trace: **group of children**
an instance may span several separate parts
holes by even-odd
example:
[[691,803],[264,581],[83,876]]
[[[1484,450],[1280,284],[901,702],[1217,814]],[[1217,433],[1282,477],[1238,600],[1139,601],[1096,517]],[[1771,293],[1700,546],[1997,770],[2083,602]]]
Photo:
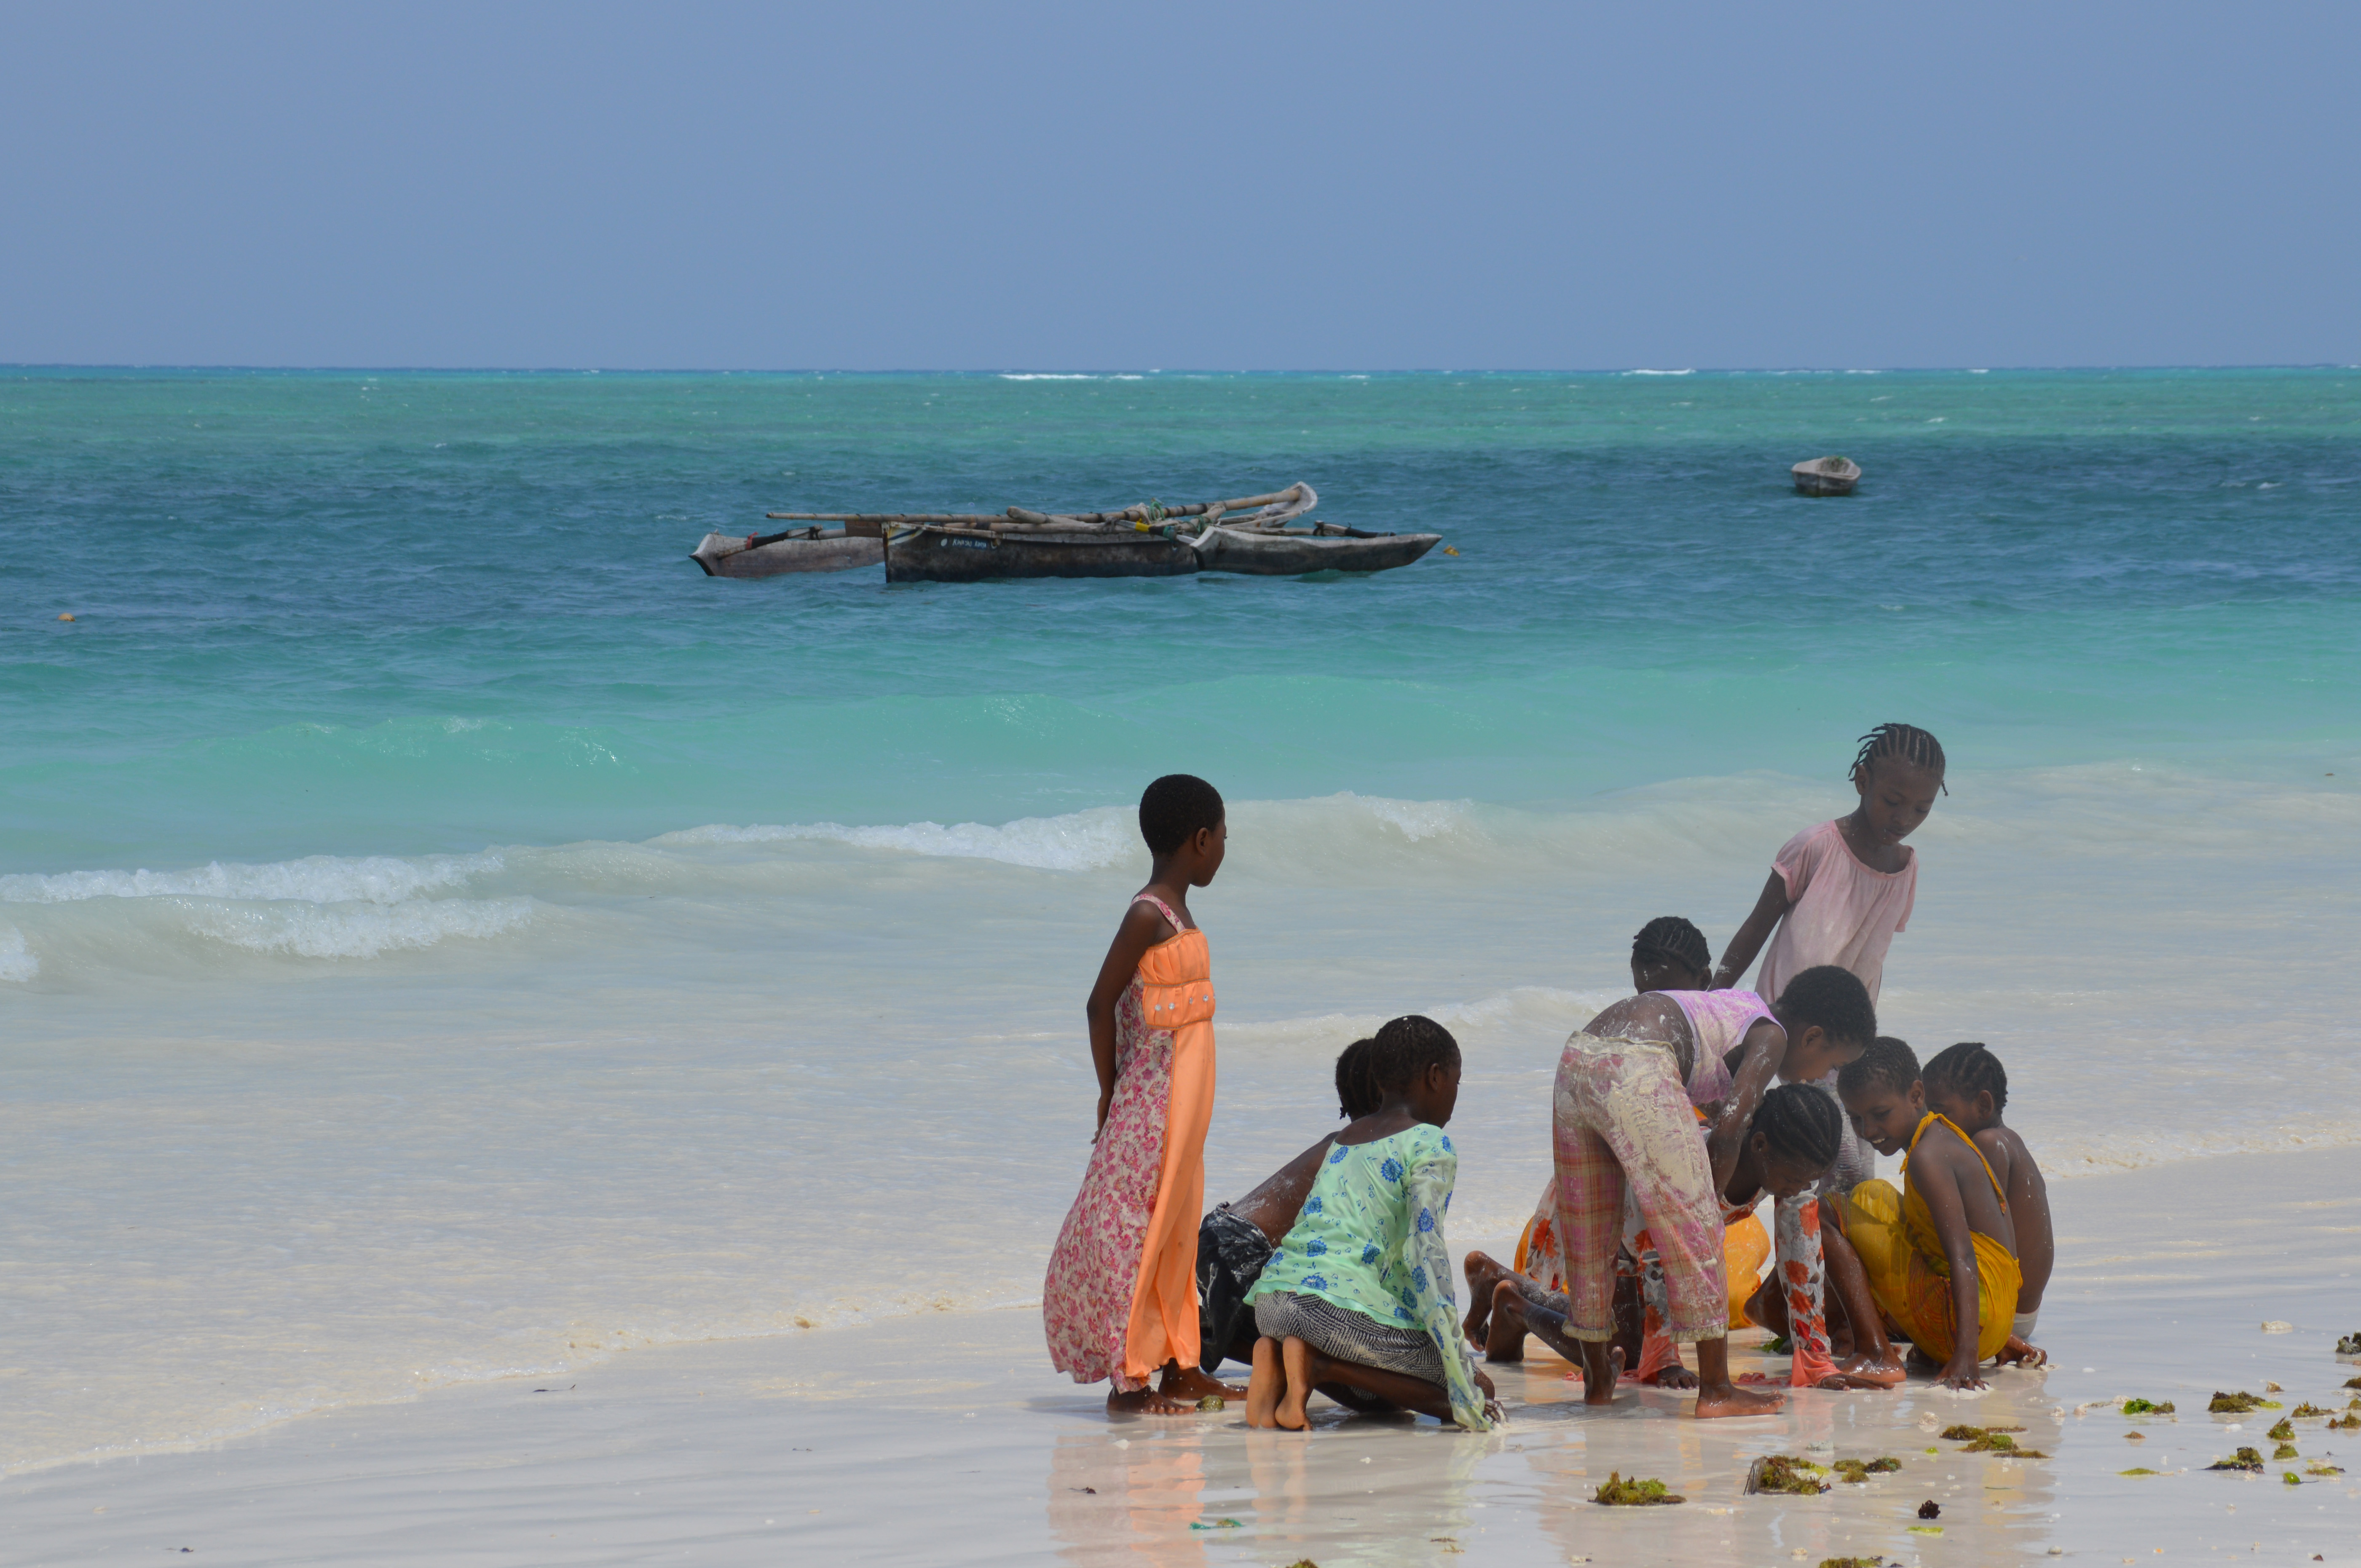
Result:
[[[1086,1009],[1100,1091],[1094,1148],[1044,1281],[1043,1315],[1053,1364],[1081,1382],[1109,1381],[1109,1409],[1178,1415],[1243,1394],[1249,1426],[1303,1429],[1312,1390],[1359,1410],[1414,1410],[1483,1431],[1499,1414],[1482,1361],[1516,1361],[1532,1333],[1576,1364],[1589,1404],[1608,1404],[1623,1376],[1696,1390],[1697,1417],[1770,1413],[1783,1401],[1731,1376],[1727,1332],[1750,1322],[1772,1329],[1792,1350],[1792,1387],[1880,1390],[1905,1377],[1893,1338],[1905,1338],[1951,1387],[1980,1387],[1985,1361],[2039,1362],[2030,1340],[2053,1255],[2046,1193],[2032,1155],[2003,1121],[2008,1080],[1988,1047],[1966,1042],[1919,1064],[1905,1042],[1877,1034],[1875,1003],[1887,948],[1915,903],[1916,857],[1903,844],[1943,792],[1944,753],[1924,729],[1886,723],[1864,737],[1850,773],[1859,808],[1794,837],[1715,970],[1703,934],[1678,916],[1653,920],[1633,941],[1633,994],[1592,1017],[1563,1047],[1552,1099],[1554,1174],[1509,1266],[1476,1251],[1464,1263],[1473,1300],[1461,1316],[1444,1227],[1457,1168],[1447,1126],[1460,1087],[1461,1054],[1448,1030],[1424,1016],[1400,1017],[1339,1056],[1334,1077],[1345,1128],[1317,1140],[1243,1198],[1199,1218],[1214,1076],[1211,960],[1186,899],[1219,872],[1227,833],[1222,798],[1204,780],[1170,774],[1148,787],[1138,817],[1154,864],[1113,940]],[[1872,1152],[1906,1155],[1901,1189],[1875,1178]],[[1215,1375],[1232,1358],[1253,1369],[1243,1390]],[[1756,991],[1733,988],[1762,954]],[[1753,1212],[1768,1197],[1774,1215],[1768,1235]]]

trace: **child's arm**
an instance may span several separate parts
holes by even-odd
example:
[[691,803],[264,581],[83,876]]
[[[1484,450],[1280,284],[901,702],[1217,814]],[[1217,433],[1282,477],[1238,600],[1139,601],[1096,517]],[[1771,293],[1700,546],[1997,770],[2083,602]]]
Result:
[[1706,1135],[1715,1192],[1725,1190],[1732,1178],[1744,1136],[1755,1113],[1784,1060],[1786,1040],[1784,1031],[1775,1023],[1764,1017],[1754,1022],[1741,1043],[1732,1091]]
[[1721,962],[1713,978],[1714,989],[1730,989],[1748,971],[1777,925],[1792,905],[1786,880],[1782,871],[1774,870],[1768,879],[1752,912],[1735,932],[1724,952]]
[[1116,1045],[1115,1005],[1131,981],[1148,949],[1169,935],[1168,923],[1154,905],[1142,902],[1132,905],[1119,925],[1085,1007],[1093,1057],[1100,1089],[1094,1124],[1093,1143],[1109,1113],[1116,1078],[1115,1048]]
[[[1981,1330],[1980,1283],[1976,1256],[1962,1185],[1968,1179],[1989,1182],[1981,1158],[1971,1161],[1972,1152],[1954,1139],[1941,1144],[1924,1139],[1913,1156],[1912,1179],[1921,1180],[1921,1192],[1948,1262],[1953,1303],[1954,1350],[1940,1376],[1945,1386],[1956,1389],[1981,1389],[1987,1386],[1979,1375]],[[1921,1173],[1919,1161],[1936,1167]]]
[[2011,1131],[2009,1139],[2015,1146],[2007,1188],[2010,1212],[2014,1221],[2022,1280],[2018,1299],[2020,1313],[2038,1310],[2054,1265],[2054,1235],[2044,1179],[2029,1151]]

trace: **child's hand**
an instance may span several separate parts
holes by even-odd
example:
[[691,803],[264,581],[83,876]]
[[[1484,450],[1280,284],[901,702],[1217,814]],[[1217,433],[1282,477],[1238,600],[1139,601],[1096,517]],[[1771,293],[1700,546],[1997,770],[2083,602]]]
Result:
[[1944,1387],[1957,1390],[1982,1390],[1989,1386],[1981,1376],[1979,1363],[1971,1358],[1964,1360],[1956,1354],[1945,1367],[1940,1379]]
[[1488,1401],[1497,1401],[1497,1392],[1492,1380],[1480,1367],[1473,1372],[1474,1381]]
[[1103,1131],[1111,1108],[1112,1093],[1111,1090],[1103,1091],[1097,1102],[1095,1124],[1092,1141],[1094,1145]]

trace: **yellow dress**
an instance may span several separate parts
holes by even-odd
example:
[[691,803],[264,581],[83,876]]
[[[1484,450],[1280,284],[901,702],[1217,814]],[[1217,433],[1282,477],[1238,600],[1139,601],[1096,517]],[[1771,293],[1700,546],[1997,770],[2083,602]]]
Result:
[[[1949,1262],[1920,1190],[1911,1180],[1905,1157],[1903,1191],[1881,1179],[1858,1184],[1845,1200],[1846,1236],[1861,1261],[1871,1289],[1889,1326],[1938,1361],[1948,1361],[1954,1350],[1956,1332]],[[1981,1233],[1971,1235],[1978,1270],[1979,1362],[1997,1355],[2009,1336],[2023,1277],[2018,1261],[2004,1242]],[[1940,1122],[1979,1156],[2006,1214],[2006,1199],[1980,1149],[1949,1119],[1930,1112],[1922,1118],[1910,1141],[1912,1152],[1933,1124]]]

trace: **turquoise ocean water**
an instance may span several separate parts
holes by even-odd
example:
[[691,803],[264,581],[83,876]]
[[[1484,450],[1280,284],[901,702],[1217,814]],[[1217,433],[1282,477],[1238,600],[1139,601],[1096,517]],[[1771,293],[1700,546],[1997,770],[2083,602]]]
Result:
[[[1952,757],[1951,793],[1923,833],[1920,910],[1889,963],[1884,1019],[1918,1044],[1991,1039],[2021,1084],[2016,1120],[2060,1171],[2351,1136],[2353,982],[2342,952],[2361,864],[2361,373],[2324,371],[1035,377],[10,371],[0,382],[0,1182],[1,1302],[29,1372],[0,1383],[0,1465],[205,1438],[293,1411],[675,1340],[1027,1299],[1079,1169],[1092,1096],[1079,1006],[1106,933],[1143,866],[1123,809],[1158,772],[1203,773],[1235,803],[1231,866],[1199,899],[1223,989],[1224,1095],[1210,1156],[1215,1195],[1247,1183],[1323,1126],[1324,1061],[1359,1028],[1412,1007],[1445,1017],[1469,1045],[1463,1240],[1513,1228],[1539,1181],[1555,1044],[1613,991],[1631,929],[1674,909],[1726,940],[1785,836],[1842,809],[1853,737],[1885,718],[1934,729]],[[758,532],[764,510],[999,510],[1246,495],[1306,478],[1334,521],[1440,532],[1456,551],[1378,577],[886,587],[875,572],[749,583],[705,579],[686,554],[706,531]],[[1853,499],[1795,498],[1786,466],[1835,451],[1866,468]]]

